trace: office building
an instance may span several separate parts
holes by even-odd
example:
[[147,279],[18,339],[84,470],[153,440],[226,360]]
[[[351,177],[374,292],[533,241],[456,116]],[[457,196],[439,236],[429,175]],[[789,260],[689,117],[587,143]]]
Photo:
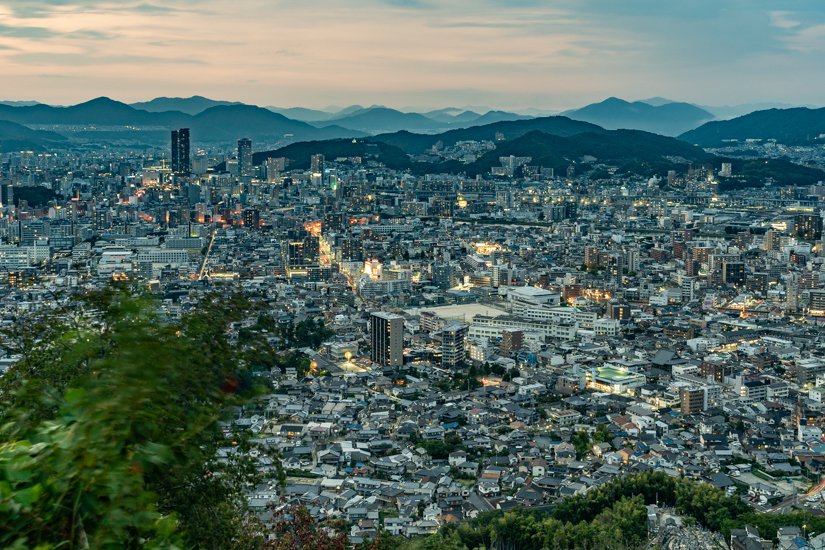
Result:
[[404,316],[381,312],[372,312],[370,318],[371,362],[383,366],[401,366],[403,362],[403,342]]
[[190,147],[190,131],[187,127],[180,129],[171,131],[171,166],[173,174],[187,174],[191,172]]
[[252,176],[253,161],[252,156],[252,140],[247,138],[238,139],[238,170],[239,176],[246,177]]

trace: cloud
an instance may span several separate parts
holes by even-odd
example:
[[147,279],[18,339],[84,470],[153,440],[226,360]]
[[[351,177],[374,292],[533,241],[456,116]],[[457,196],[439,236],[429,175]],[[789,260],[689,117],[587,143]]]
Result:
[[19,38],[32,38],[39,39],[52,37],[56,34],[47,28],[39,27],[28,27],[18,26],[0,25],[0,36]]
[[820,24],[801,29],[790,36],[782,39],[788,49],[799,52],[806,53],[821,52],[825,51],[825,24]]
[[768,14],[770,18],[771,25],[778,28],[787,29],[791,29],[800,25],[800,21],[791,20],[786,17],[793,12],[781,11],[773,11]]
[[63,53],[21,53],[7,57],[22,64],[40,65],[83,66],[106,65],[135,65],[158,64],[205,65],[205,62],[194,59],[176,59],[148,56],[130,55],[126,54],[118,55],[94,56],[85,54]]

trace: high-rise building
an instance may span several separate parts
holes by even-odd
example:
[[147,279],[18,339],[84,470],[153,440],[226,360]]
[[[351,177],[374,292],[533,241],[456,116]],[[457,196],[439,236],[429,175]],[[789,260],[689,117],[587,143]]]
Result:
[[620,320],[629,320],[631,316],[631,309],[629,305],[625,303],[620,303],[615,300],[611,300],[607,302],[606,315],[608,318]]
[[360,240],[352,238],[342,239],[340,244],[341,248],[341,260],[361,260],[363,257],[363,245]]
[[190,147],[190,131],[187,127],[180,129],[171,131],[171,148],[172,172],[176,174],[187,174],[191,172]]
[[340,232],[344,230],[345,226],[346,214],[338,212],[340,213],[329,213],[325,214],[324,221],[324,230],[329,231]]
[[781,235],[778,231],[772,230],[768,230],[765,235],[764,240],[764,250],[768,251],[779,250],[781,245]]
[[247,138],[238,139],[238,171],[240,176],[252,176],[252,169],[253,165],[252,154],[252,140]]
[[707,406],[707,393],[705,388],[691,387],[684,387],[680,389],[681,407],[681,413],[692,415],[701,413]]
[[722,270],[723,280],[725,284],[732,284],[736,286],[740,286],[745,285],[746,280],[745,273],[745,264],[742,262],[731,262],[725,261],[722,265]]
[[325,156],[322,154],[311,155],[311,165],[310,169],[311,173],[316,174],[323,174],[325,167]]
[[795,282],[789,282],[786,289],[786,309],[791,312],[796,312],[798,308],[799,289]]
[[590,268],[598,267],[599,263],[599,251],[598,247],[594,246],[585,246],[585,267]]
[[681,286],[681,299],[683,303],[687,303],[693,300],[694,296],[694,278],[687,276],[689,277],[682,277]]
[[433,284],[439,288],[446,290],[454,287],[458,285],[457,277],[458,269],[457,267],[449,264],[444,264],[440,265],[433,266]]
[[499,355],[503,357],[510,357],[511,353],[519,351],[523,346],[523,331],[517,330],[503,329],[501,338]]
[[687,259],[685,263],[686,272],[689,277],[698,277],[700,270],[700,264],[698,260],[692,259]]
[[607,272],[614,281],[621,282],[623,274],[624,264],[624,259],[622,254],[609,254],[607,260]]
[[4,184],[0,189],[0,201],[3,207],[10,207],[14,206],[14,186],[11,184]]
[[456,323],[445,326],[441,331],[442,339],[442,368],[451,369],[463,365],[465,358],[465,342],[469,329],[467,325],[460,323]]
[[732,163],[722,163],[721,168],[719,175],[723,177],[731,177],[732,173]]
[[251,208],[243,211],[243,223],[245,228],[256,230],[260,228],[260,210]]
[[639,250],[635,249],[631,249],[627,251],[627,268],[629,272],[638,272],[640,268],[640,255]]
[[748,282],[748,290],[754,292],[766,293],[768,289],[769,279],[768,273],[761,272],[757,273],[754,273],[749,277]]
[[371,361],[378,365],[395,367],[403,365],[403,342],[404,316],[381,312],[372,312],[370,318]]
[[512,282],[512,272],[506,265],[496,264],[491,267],[491,281],[490,283],[492,287],[497,288],[501,286],[510,286]]
[[794,233],[801,238],[808,239],[816,239],[821,237],[823,226],[823,219],[817,214],[799,214],[794,217]]

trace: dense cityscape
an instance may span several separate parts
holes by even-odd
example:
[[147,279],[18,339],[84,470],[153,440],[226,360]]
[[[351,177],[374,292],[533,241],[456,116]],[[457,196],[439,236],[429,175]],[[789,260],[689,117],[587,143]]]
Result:
[[[0,364],[1,380],[25,380],[34,360],[9,341],[14,330],[82,310],[92,324],[101,322],[100,309],[78,309],[76,299],[120,288],[153,300],[158,326],[185,326],[215,296],[238,296],[247,303],[217,333],[243,355],[244,403],[222,406],[217,461],[250,459],[254,472],[242,489],[242,515],[273,526],[286,511],[304,509],[315,523],[337,520],[347,544],[365,545],[391,538],[472,549],[467,534],[494,520],[566,518],[571,506],[621,489],[622,480],[643,475],[656,489],[639,502],[641,531],[626,547],[772,549],[825,547],[825,494],[820,473],[825,465],[825,338],[825,260],[823,226],[825,148],[768,138],[734,139],[703,148],[642,132],[621,139],[657,139],[658,157],[606,152],[600,141],[579,141],[575,154],[541,141],[557,137],[528,126],[546,118],[474,126],[475,138],[446,141],[449,134],[420,134],[420,151],[394,149],[380,136],[303,142],[287,134],[259,144],[242,134],[228,144],[185,128],[174,129],[169,143],[140,145],[111,142],[109,136],[24,152],[3,146],[0,162],[0,296],[6,353]],[[714,505],[688,505],[678,491],[713,491]],[[602,509],[581,521],[604,524]],[[717,505],[728,515],[710,516]]]

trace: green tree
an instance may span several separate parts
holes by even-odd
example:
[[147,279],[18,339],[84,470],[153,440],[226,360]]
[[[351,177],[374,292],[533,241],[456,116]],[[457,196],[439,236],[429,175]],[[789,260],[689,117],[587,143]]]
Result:
[[[254,522],[244,519],[243,489],[260,478],[253,462],[244,452],[248,447],[243,433],[228,441],[217,424],[223,407],[241,403],[239,377],[246,368],[237,361],[241,351],[227,338],[227,324],[240,319],[249,305],[238,296],[207,296],[196,311],[174,324],[159,319],[157,305],[151,298],[133,298],[130,289],[115,287],[71,301],[61,316],[26,320],[26,329],[7,341],[7,351],[21,345],[30,350],[2,379],[3,404],[0,411],[5,427],[0,434],[0,537],[5,546],[88,548],[166,548],[174,545],[202,548],[248,548],[256,542]],[[239,450],[219,459],[216,451],[227,444]]]

